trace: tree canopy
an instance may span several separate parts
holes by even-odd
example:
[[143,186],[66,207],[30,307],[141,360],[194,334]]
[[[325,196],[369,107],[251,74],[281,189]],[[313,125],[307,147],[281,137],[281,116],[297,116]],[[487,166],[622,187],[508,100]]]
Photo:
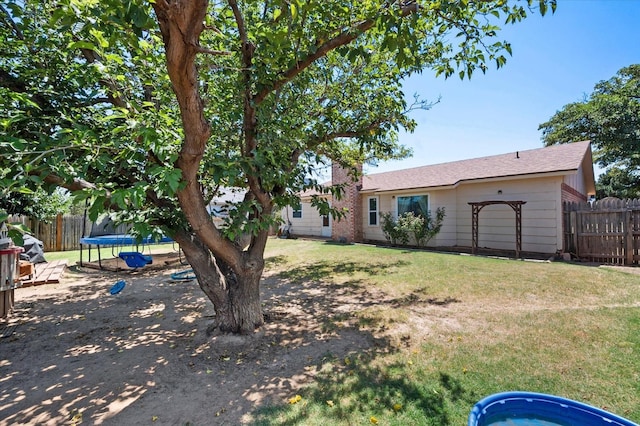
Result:
[[50,194],[41,189],[35,191],[26,193],[20,192],[12,192],[11,196],[7,196],[0,198],[0,211],[4,211],[8,214],[13,215],[23,215],[41,221],[48,222],[54,219],[57,215],[66,213],[71,209],[69,193],[62,189],[55,190]]
[[[0,120],[0,183],[4,193],[62,186],[74,191],[76,197],[89,200],[92,218],[109,211],[119,220],[134,223],[140,236],[164,231],[179,243],[198,278],[199,285],[215,306],[220,329],[246,333],[262,323],[259,299],[259,281],[264,265],[263,253],[269,229],[278,224],[277,209],[296,202],[299,192],[310,187],[328,195],[340,196],[340,188],[326,188],[318,184],[318,170],[333,161],[355,169],[357,162],[404,157],[410,152],[398,143],[397,131],[415,129],[410,110],[430,106],[425,100],[408,103],[402,91],[403,77],[425,71],[445,76],[471,77],[473,72],[504,65],[512,47],[498,38],[499,25],[520,22],[534,7],[543,14],[556,6],[555,0],[489,1],[309,1],[105,0],[3,1],[0,13],[0,105],[5,113]],[[216,227],[205,207],[224,188],[241,191],[245,198],[235,206],[224,226]],[[315,199],[318,208],[331,211],[326,198]]]
[[598,180],[597,187],[598,197],[614,196],[622,198],[633,198],[640,197],[640,63],[620,69],[615,76],[608,80],[599,82],[595,87],[593,92],[582,101],[566,105],[549,120],[538,127],[543,131],[542,139],[546,145],[591,140],[594,150],[594,158],[600,166],[607,168],[606,172]]

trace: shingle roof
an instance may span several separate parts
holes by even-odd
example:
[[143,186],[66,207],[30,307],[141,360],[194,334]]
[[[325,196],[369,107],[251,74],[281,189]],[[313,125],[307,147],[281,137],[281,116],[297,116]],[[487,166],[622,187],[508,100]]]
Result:
[[542,148],[472,159],[412,168],[396,171],[364,175],[362,192],[377,191],[388,191],[405,189],[450,186],[466,181],[502,177],[512,177],[524,175],[565,172],[575,171],[579,168],[590,149],[590,141],[585,141]]

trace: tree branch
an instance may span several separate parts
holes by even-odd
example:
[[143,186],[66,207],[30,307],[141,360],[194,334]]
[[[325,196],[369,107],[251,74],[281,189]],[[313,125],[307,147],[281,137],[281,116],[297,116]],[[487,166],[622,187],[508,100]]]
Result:
[[237,0],[229,0],[229,4],[232,10],[236,23],[241,42],[242,64],[242,70],[244,89],[243,107],[244,107],[243,123],[244,143],[242,150],[244,156],[252,156],[251,152],[256,148],[256,112],[252,101],[251,84],[253,55],[255,51],[255,46],[248,40],[248,36],[245,25],[244,19],[236,1]]
[[[13,76],[4,69],[0,69],[0,87],[3,87],[17,93],[28,93],[29,89],[23,81],[18,78]],[[52,111],[52,106],[47,97],[39,93],[36,93],[29,96],[30,100],[34,102],[42,110]]]
[[[330,51],[334,50],[351,42],[373,27],[376,22],[372,19],[368,19],[358,23],[343,31],[335,37],[321,44],[314,52],[310,52],[307,56],[299,60],[288,70],[282,73],[282,78],[271,85],[258,92],[253,99],[255,105],[259,104],[271,93],[282,87],[319,59],[327,55]],[[401,9],[400,16],[404,17],[417,12],[420,6],[416,1],[407,1],[399,3]]]
[[[123,108],[127,108],[127,102],[123,97],[119,96],[115,96],[114,93],[120,92],[116,84],[112,81],[101,77],[100,82],[103,86],[107,88],[107,98],[109,102],[113,105],[117,107]],[[98,62],[100,58],[98,54],[92,50],[84,48],[81,48],[80,50],[85,59],[90,63]]]
[[[253,57],[255,51],[255,47],[249,40],[245,25],[245,22],[236,0],[229,0],[228,2],[235,18],[241,42],[243,85],[244,83],[244,97],[243,101],[244,105],[243,124],[244,142],[242,149],[243,156],[248,157],[253,157],[253,153],[257,146],[257,140],[256,135],[257,131],[256,104],[253,98],[251,88],[252,69]],[[270,213],[272,208],[272,201],[269,195],[263,189],[259,179],[255,174],[248,173],[247,178],[247,182],[251,191],[262,206],[264,210]]]
[[328,133],[322,136],[317,136],[310,139],[306,146],[307,149],[313,149],[322,143],[341,138],[354,138],[363,136],[375,129],[379,128],[381,124],[392,119],[389,117],[383,117],[372,122],[363,128],[355,130],[345,130]]
[[0,87],[4,87],[14,92],[23,93],[27,91],[27,88],[24,82],[13,76],[10,73],[3,69],[0,69]]
[[196,50],[199,53],[221,56],[222,55],[230,55],[233,53],[229,51],[212,50],[198,46]]
[[12,28],[17,38],[21,40],[24,40],[24,36],[22,32],[11,17],[11,16],[4,7],[4,6],[0,4],[0,12],[1,10],[3,16],[3,20]]
[[79,178],[74,178],[72,182],[66,182],[61,176],[50,174],[44,177],[44,181],[49,184],[51,184],[67,189],[71,191],[77,191],[85,189],[95,189],[97,188],[94,184]]

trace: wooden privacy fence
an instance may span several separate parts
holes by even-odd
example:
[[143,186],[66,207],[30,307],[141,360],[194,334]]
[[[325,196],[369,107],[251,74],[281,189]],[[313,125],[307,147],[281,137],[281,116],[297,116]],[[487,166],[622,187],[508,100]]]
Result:
[[616,265],[640,265],[640,199],[621,200],[617,199],[605,199],[591,203],[564,203],[563,208],[564,224],[564,250],[583,260]]
[[45,252],[58,251],[67,251],[80,249],[79,241],[83,234],[87,234],[91,228],[91,222],[86,220],[87,231],[83,233],[83,225],[85,221],[82,215],[59,215],[49,223],[34,220],[23,216],[14,216],[9,219],[10,222],[21,222],[30,229],[35,238],[40,239],[43,243]]

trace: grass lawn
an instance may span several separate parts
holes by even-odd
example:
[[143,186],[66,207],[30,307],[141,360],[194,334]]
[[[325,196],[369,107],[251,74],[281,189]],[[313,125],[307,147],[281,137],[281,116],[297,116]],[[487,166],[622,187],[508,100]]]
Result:
[[314,382],[300,391],[290,404],[266,407],[253,414],[256,424],[354,425],[375,423],[389,425],[464,425],[473,403],[494,392],[521,390],[553,394],[585,402],[640,423],[640,276],[611,268],[558,263],[527,262],[358,245],[340,245],[311,241],[273,239],[268,244],[266,275],[328,289],[339,287],[370,298],[369,303],[326,320],[327,330],[355,329],[372,335],[378,343],[370,350],[339,359],[328,353],[323,359]]

